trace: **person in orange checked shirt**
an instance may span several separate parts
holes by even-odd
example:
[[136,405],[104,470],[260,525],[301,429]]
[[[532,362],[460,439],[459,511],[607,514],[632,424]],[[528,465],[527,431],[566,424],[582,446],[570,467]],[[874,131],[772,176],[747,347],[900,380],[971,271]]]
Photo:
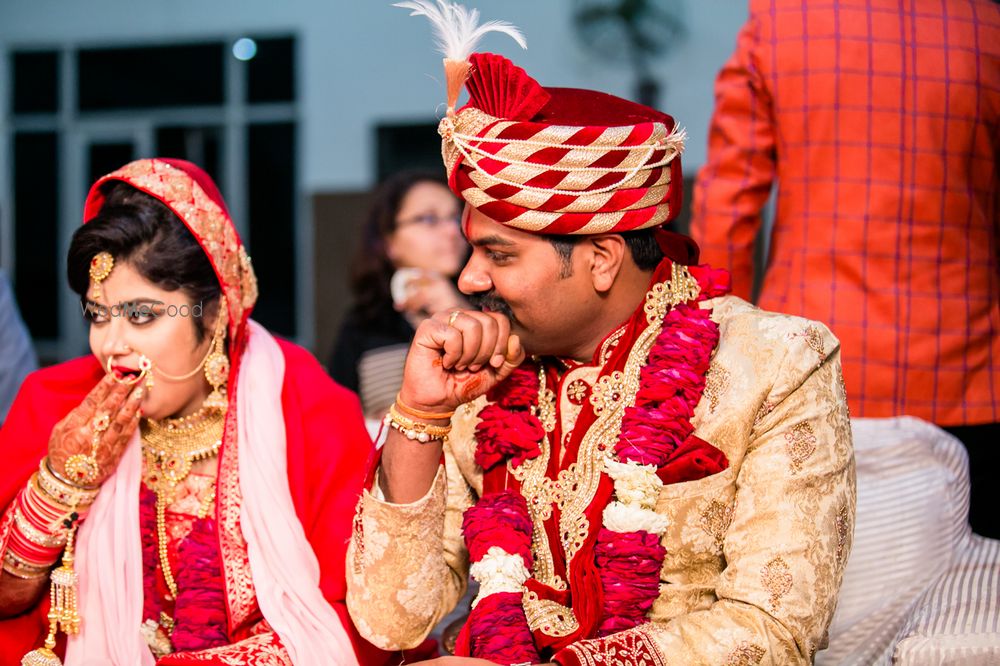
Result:
[[843,371],[852,413],[858,417],[917,416],[947,429],[963,441],[969,451],[972,487],[970,522],[978,534],[1000,538],[1000,516],[993,510],[1000,495],[991,478],[1000,464],[1000,294],[998,261],[1000,118],[1000,4],[986,0],[840,0],[818,3],[783,0],[751,0],[749,19],[739,34],[735,51],[718,76],[708,160],[696,183],[691,233],[702,249],[702,261],[732,270],[735,294],[749,298],[753,281],[753,254],[763,209],[777,183],[775,215],[759,307],[825,321],[842,342]]

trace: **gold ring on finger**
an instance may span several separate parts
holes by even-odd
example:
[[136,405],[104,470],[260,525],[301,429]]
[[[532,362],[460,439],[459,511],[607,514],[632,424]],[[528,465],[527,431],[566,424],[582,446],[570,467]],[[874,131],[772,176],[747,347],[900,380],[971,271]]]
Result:
[[454,324],[457,318],[462,314],[460,310],[454,310],[450,315],[447,323],[449,327],[454,327]]
[[92,423],[92,427],[95,433],[102,433],[108,429],[110,424],[110,415],[107,413],[101,413],[95,417]]

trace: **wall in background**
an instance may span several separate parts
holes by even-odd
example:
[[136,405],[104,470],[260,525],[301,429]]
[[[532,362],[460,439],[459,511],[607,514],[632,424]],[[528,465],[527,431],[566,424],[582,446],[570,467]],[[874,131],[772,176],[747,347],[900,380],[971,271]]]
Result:
[[[74,44],[137,43],[248,34],[295,34],[298,39],[298,86],[301,115],[301,185],[308,191],[355,190],[369,188],[374,177],[374,126],[383,123],[422,121],[434,116],[444,97],[440,58],[434,51],[427,22],[380,0],[109,0],[4,0],[0,5],[0,48]],[[664,91],[661,106],[687,127],[691,138],[685,159],[692,168],[703,163],[714,76],[732,49],[736,32],[746,16],[745,0],[668,0],[677,10],[688,32],[670,53],[652,66]],[[485,19],[504,18],[524,29],[530,49],[522,53],[506,36],[488,36],[483,48],[501,51],[515,60],[544,85],[597,88],[617,95],[632,96],[632,74],[620,65],[607,65],[581,49],[570,21],[575,0],[470,0],[467,4],[480,8]],[[6,71],[0,77],[0,100],[7,100]]]

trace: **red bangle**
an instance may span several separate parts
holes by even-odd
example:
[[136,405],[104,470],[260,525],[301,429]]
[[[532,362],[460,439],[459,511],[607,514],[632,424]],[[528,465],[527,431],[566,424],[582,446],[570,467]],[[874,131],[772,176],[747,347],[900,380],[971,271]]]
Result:
[[63,547],[45,547],[32,543],[16,528],[10,531],[7,551],[32,564],[43,566],[55,562],[62,551]]

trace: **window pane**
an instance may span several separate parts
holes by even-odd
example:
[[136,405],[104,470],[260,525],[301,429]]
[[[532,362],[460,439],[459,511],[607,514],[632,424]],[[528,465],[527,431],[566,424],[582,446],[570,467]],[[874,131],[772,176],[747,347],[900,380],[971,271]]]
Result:
[[441,160],[441,142],[436,123],[381,125],[377,127],[377,181],[381,181],[396,172],[407,169],[425,170],[444,175],[444,170]]
[[169,127],[156,128],[156,147],[155,154],[160,157],[184,159],[194,163],[206,171],[221,188],[224,181],[220,168],[221,144],[224,128],[217,126],[195,126]]
[[205,105],[220,105],[224,102],[223,43],[204,43],[168,46],[80,50],[78,61],[78,88],[79,106],[81,110],[98,110]]
[[13,145],[14,167],[13,171],[15,254],[15,290],[24,320],[34,338],[58,338],[58,287],[65,261],[59,254],[56,240],[58,236],[58,138],[55,132],[19,133],[14,136]]
[[248,127],[248,162],[249,250],[259,282],[259,299],[254,311],[254,318],[271,330],[289,337],[294,337],[296,329],[297,295],[295,289],[295,137],[295,125],[291,123],[255,124]]
[[11,64],[13,83],[12,107],[13,113],[44,112],[58,112],[58,81],[59,53],[52,51],[45,52],[14,52],[11,56]]
[[107,143],[93,144],[89,147],[88,158],[88,179],[86,183],[87,188],[101,177],[118,169],[135,159],[135,150],[132,142],[120,142],[118,143]]
[[248,80],[247,99],[248,103],[263,102],[282,102],[293,101],[295,97],[294,78],[294,40],[290,38],[279,38],[277,39],[256,39],[257,49],[256,55],[248,61]]

